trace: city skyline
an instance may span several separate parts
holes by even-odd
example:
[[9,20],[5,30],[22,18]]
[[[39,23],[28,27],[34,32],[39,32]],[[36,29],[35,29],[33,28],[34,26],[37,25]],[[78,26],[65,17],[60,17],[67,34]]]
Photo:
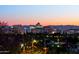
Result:
[[42,26],[43,25],[79,25],[78,21],[79,23],[79,7],[78,9],[79,6],[75,5],[70,5],[72,6],[67,5],[69,6],[65,5],[67,6],[63,5],[44,5],[46,6],[42,5],[26,5],[28,6],[24,5],[18,5],[20,6],[16,5],[4,5],[0,6],[0,21],[4,21],[8,22],[9,25],[19,24],[26,25],[33,25],[37,23],[38,22],[40,22]]

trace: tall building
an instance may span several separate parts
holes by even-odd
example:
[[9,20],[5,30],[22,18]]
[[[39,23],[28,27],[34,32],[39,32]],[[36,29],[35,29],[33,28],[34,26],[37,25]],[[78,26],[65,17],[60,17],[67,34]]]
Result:
[[16,33],[24,33],[24,30],[22,25],[13,25],[13,31]]
[[30,31],[30,26],[28,25],[23,25],[23,29],[25,33],[29,33]]

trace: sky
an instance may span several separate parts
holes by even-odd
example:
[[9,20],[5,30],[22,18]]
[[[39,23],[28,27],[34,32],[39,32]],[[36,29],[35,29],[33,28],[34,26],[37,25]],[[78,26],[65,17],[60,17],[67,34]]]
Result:
[[26,25],[33,25],[37,23],[38,22],[40,22],[42,26],[43,25],[79,25],[79,5],[0,5],[0,21],[3,21],[8,22],[9,25],[19,24]]

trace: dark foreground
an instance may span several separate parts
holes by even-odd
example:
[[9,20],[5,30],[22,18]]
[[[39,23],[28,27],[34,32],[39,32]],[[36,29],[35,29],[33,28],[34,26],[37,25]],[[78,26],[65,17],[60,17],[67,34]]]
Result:
[[79,52],[79,34],[59,34],[61,33],[49,34],[38,33],[36,34],[31,33],[23,34],[16,34],[18,33],[14,34],[8,33],[9,34],[1,33],[0,34],[0,54],[78,54]]

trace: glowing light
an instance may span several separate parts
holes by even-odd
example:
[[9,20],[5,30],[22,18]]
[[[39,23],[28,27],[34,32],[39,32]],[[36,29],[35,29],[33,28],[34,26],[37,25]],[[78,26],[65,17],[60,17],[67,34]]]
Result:
[[57,45],[57,47],[60,47],[60,45]]
[[32,43],[37,43],[37,40],[33,40]]
[[52,34],[56,33],[54,32],[53,30]]
[[21,48],[25,47],[24,46],[24,44],[21,44]]

